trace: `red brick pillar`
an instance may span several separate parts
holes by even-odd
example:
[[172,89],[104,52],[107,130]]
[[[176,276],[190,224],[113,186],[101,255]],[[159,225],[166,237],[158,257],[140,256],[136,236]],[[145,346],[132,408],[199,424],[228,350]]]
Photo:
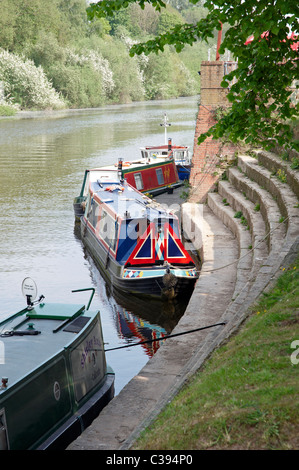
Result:
[[230,72],[232,68],[236,66],[236,62],[228,62],[218,61],[210,62],[206,61],[201,63],[201,99],[197,118],[194,142],[193,163],[190,178],[190,183],[192,186],[192,194],[190,200],[198,202],[204,202],[209,191],[212,190],[219,177],[219,157],[226,155],[233,155],[236,149],[233,145],[223,145],[220,141],[211,139],[212,137],[207,138],[202,144],[198,145],[197,142],[199,136],[209,130],[216,122],[216,118],[215,113],[217,109],[229,106],[229,103],[226,97],[227,90],[221,87],[221,83],[223,76]]

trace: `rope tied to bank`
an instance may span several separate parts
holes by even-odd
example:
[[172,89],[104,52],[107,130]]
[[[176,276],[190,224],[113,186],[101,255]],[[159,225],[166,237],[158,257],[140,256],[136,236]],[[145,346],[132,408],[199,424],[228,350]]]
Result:
[[289,218],[289,216],[287,216],[282,222],[278,222],[278,225],[271,230],[245,254],[234,261],[226,265],[217,268],[209,269],[202,271],[198,270],[197,272],[202,272],[207,273],[221,270],[235,264],[247,256],[255,250],[261,243],[265,241],[267,237],[275,231],[281,224],[286,222]]

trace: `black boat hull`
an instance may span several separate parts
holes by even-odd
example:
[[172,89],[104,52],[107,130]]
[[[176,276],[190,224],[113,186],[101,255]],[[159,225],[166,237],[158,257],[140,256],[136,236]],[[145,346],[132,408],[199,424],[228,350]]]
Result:
[[63,450],[81,434],[92,422],[99,414],[106,405],[111,401],[114,396],[114,375],[108,375],[106,377],[105,382],[99,391],[92,396],[87,403],[83,406],[49,438],[40,445],[36,450]]
[[[149,272],[153,273],[153,267],[147,268],[130,268],[126,269],[112,258],[107,251],[101,244],[95,235],[86,224],[86,220],[82,216],[81,221],[81,239],[84,245],[100,270],[104,278],[110,285],[111,290],[116,289],[120,291],[139,296],[147,297],[151,297],[163,300],[178,297],[192,291],[198,276],[180,277],[178,274],[176,277],[175,286],[171,286],[163,281],[164,275],[166,274],[167,266],[159,266],[155,267],[156,276],[146,277]],[[137,273],[141,273],[144,275],[139,277]],[[179,269],[178,273],[184,270]],[[127,276],[124,278],[126,270]],[[132,272],[134,277],[130,277]]]

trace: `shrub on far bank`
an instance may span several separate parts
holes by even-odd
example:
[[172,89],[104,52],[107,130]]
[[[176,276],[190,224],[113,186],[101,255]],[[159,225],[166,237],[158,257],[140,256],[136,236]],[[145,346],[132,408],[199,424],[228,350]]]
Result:
[[59,109],[65,107],[65,104],[53,87],[41,67],[36,67],[32,61],[21,57],[15,54],[12,54],[0,48],[0,80],[3,84],[4,94],[13,98],[14,102],[18,103],[22,108],[37,109]]
[[17,110],[13,107],[9,105],[4,105],[0,104],[0,116],[13,116],[15,115]]

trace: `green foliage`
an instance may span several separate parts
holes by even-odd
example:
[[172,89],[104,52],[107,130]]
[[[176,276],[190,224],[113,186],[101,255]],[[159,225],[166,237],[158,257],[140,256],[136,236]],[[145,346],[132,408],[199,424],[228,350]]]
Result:
[[[249,0],[245,2],[229,2],[207,0],[202,5],[209,11],[205,18],[200,19],[195,23],[175,24],[166,31],[154,38],[133,46],[131,50],[131,55],[164,51],[166,45],[172,45],[178,53],[187,45],[192,45],[199,40],[208,42],[213,36],[215,31],[220,29],[222,24],[229,24],[219,52],[223,54],[226,49],[231,51],[233,57],[238,60],[238,68],[224,78],[222,86],[229,89],[228,98],[231,103],[230,111],[225,115],[206,133],[201,135],[198,142],[202,143],[209,135],[217,139],[226,138],[236,143],[242,141],[247,145],[258,144],[270,149],[275,144],[299,150],[299,143],[293,139],[292,127],[286,121],[295,118],[299,110],[299,104],[290,100],[291,93],[290,88],[294,80],[298,80],[297,51],[288,35],[290,30],[297,33],[298,4],[292,0]],[[128,0],[124,3],[118,0],[103,0],[88,7],[88,17],[101,16],[111,16],[122,7],[136,2],[144,9],[145,0]],[[158,12],[166,5],[160,0],[147,0]],[[254,40],[245,46],[245,42],[253,34]],[[197,1],[190,0],[190,4]],[[262,36],[266,29],[266,36]]]
[[15,31],[16,17],[12,12],[10,8],[10,0],[1,0],[1,4],[0,27],[0,42],[1,46],[5,49],[10,50],[14,42]]
[[[110,103],[124,103],[146,99],[161,99],[193,95],[199,93],[199,77],[197,72],[198,48],[187,48],[179,58],[172,47],[167,47],[164,56],[156,55],[150,58],[145,55],[130,57],[130,48],[140,40],[155,36],[158,30],[166,30],[170,24],[183,24],[182,14],[185,8],[175,8],[169,5],[161,12],[148,2],[144,4],[142,9],[133,2],[126,9],[122,3],[115,16],[106,18],[92,17],[87,20],[85,0],[52,0],[15,0],[13,9],[10,8],[10,0],[0,0],[4,10],[0,20],[0,43],[15,56],[15,63],[23,61],[26,70],[31,62],[33,76],[37,77],[36,68],[56,91],[69,107],[92,107]],[[5,94],[11,93],[12,99],[23,108],[29,107],[39,109],[38,100],[30,101],[24,86],[16,86],[14,74],[6,75]],[[3,61],[11,60],[12,56],[6,56]],[[2,70],[9,64],[2,64]],[[41,104],[41,110],[46,105]],[[205,50],[201,50],[202,57]]]
[[67,102],[69,107],[83,108],[86,107],[96,107],[101,105],[104,103],[104,99],[100,75],[94,72],[89,65],[79,67],[71,65],[57,63],[48,68],[48,76],[52,78],[53,85],[64,97]]
[[287,179],[287,176],[284,170],[280,169],[278,169],[276,173],[277,178],[281,181],[281,182],[286,183]]
[[292,158],[291,168],[295,170],[299,169],[299,158],[295,157]]
[[168,47],[160,58],[155,55],[149,56],[144,68],[144,84],[146,96],[147,99],[168,99],[172,97],[196,95],[196,84],[191,75],[191,74],[180,59],[172,54]]
[[8,105],[4,105],[0,104],[0,116],[12,116],[16,114],[16,109]]
[[179,25],[184,23],[182,22],[184,22],[180,14],[175,10],[170,7],[161,12],[159,16],[159,20],[157,28],[156,34],[162,34],[166,33],[169,29],[175,25]]
[[110,100],[113,102],[127,103],[133,101],[139,101],[144,99],[144,90],[142,76],[137,61],[129,57],[128,53],[128,49],[125,43],[120,38],[116,38],[109,41],[102,41],[100,46],[103,57],[108,60],[113,74],[114,86],[113,90],[110,96]]

